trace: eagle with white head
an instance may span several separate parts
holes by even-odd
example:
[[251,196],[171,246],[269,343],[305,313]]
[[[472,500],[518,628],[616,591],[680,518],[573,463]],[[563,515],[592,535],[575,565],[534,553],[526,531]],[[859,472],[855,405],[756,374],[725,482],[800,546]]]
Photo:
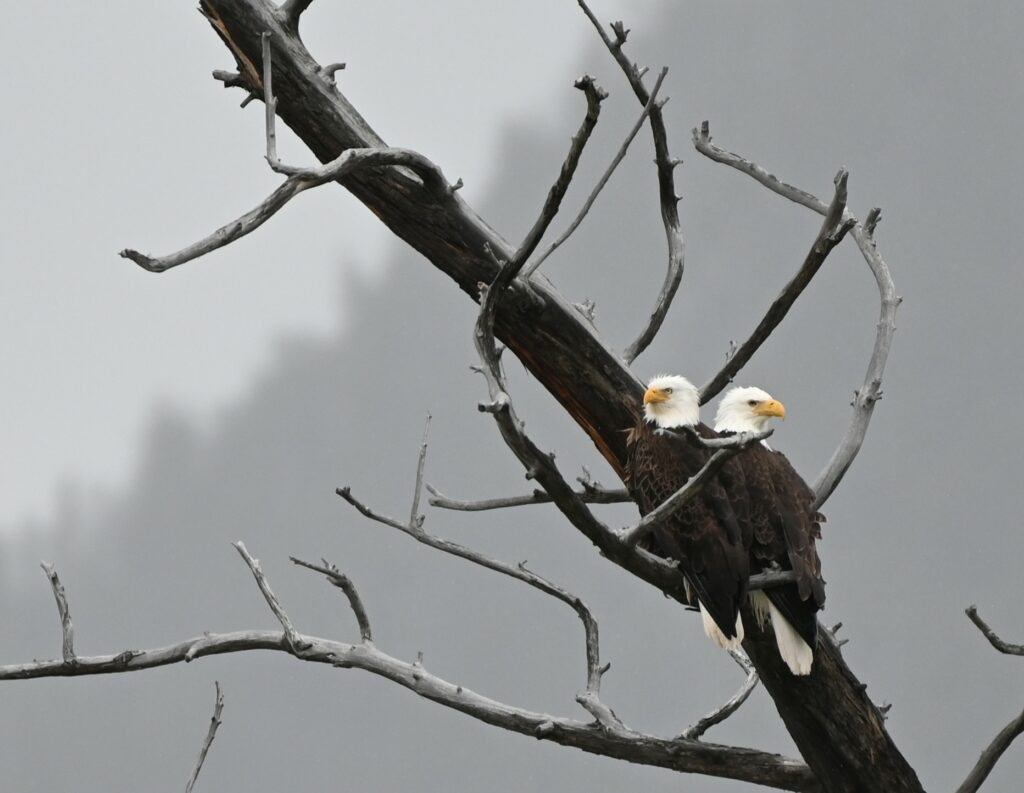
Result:
[[[736,462],[742,469],[750,506],[750,517],[753,529],[749,552],[751,572],[759,572],[775,564],[796,574],[796,583],[751,593],[751,607],[762,624],[770,618],[780,654],[795,676],[810,674],[817,637],[817,612],[824,606],[825,594],[815,542],[821,537],[820,524],[825,518],[813,509],[815,494],[794,469],[786,457],[763,442],[737,456]],[[785,418],[785,407],[760,388],[738,387],[730,390],[720,401],[715,421],[715,430],[723,435],[764,430],[772,418]]]
[[[744,636],[739,610],[746,597],[749,574],[747,547],[751,530],[742,470],[732,460],[694,498],[656,528],[645,546],[662,557],[676,559],[692,590],[696,593],[706,634],[722,648],[737,648]],[[699,422],[699,390],[683,376],[659,375],[650,381],[644,396],[644,415],[627,437],[628,454],[625,484],[643,516],[662,504],[704,466],[711,454],[695,437],[715,437],[714,431]],[[659,430],[688,430],[676,433],[661,433]]]

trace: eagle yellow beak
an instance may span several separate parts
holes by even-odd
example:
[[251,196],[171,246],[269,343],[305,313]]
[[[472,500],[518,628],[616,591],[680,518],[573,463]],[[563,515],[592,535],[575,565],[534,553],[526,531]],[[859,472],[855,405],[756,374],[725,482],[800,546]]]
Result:
[[785,418],[786,412],[784,405],[780,402],[776,400],[767,400],[757,405],[754,409],[754,414],[758,416]]
[[649,388],[645,391],[643,402],[645,405],[655,403],[661,403],[669,400],[669,396],[664,390],[655,388]]

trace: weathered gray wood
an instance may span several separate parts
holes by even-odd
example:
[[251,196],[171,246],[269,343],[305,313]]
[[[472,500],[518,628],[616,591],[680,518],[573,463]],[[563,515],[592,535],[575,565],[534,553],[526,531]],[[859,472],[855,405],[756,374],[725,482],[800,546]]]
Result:
[[[826,791],[922,791],[916,776],[885,731],[882,718],[836,650],[827,640],[819,647],[812,675],[802,678],[793,677],[779,657],[772,635],[757,630],[755,620],[749,619],[747,650],[798,747]],[[624,430],[637,418],[642,390],[639,382],[562,296],[544,278],[536,278],[532,291],[516,282],[502,301],[496,320],[497,335],[582,427],[620,476],[625,460]],[[203,0],[202,8],[238,63],[241,76],[252,86],[261,86],[260,35],[271,32],[278,114],[324,163],[348,148],[385,145],[360,115],[328,82],[295,33],[265,0]],[[452,279],[476,301],[479,283],[493,281],[498,269],[487,248],[498,258],[510,258],[515,251],[459,198],[440,204],[413,174],[394,167],[361,170],[340,181],[396,234]],[[653,576],[646,579],[663,589],[667,581]],[[682,600],[681,587],[671,593]]]

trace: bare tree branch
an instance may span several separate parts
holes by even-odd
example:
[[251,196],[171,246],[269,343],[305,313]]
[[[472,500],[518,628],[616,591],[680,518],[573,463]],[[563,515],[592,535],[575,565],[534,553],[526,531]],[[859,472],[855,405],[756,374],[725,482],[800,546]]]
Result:
[[151,257],[132,249],[124,250],[119,254],[149,271],[159,273],[200,257],[239,239],[253,231],[267,221],[295,196],[304,191],[338,179],[359,169],[378,166],[404,166],[413,170],[422,178],[424,183],[439,199],[447,200],[452,192],[439,168],[417,152],[395,148],[368,148],[364,149],[348,149],[337,158],[324,166],[296,171],[258,206],[199,241],[167,256]]
[[601,103],[607,96],[607,92],[598,86],[592,76],[586,75],[575,82],[575,87],[584,92],[587,102],[587,112],[576,135],[571,139],[570,148],[556,181],[552,186],[545,201],[542,211],[516,252],[514,260],[524,262],[532,255],[550,224],[556,216],[562,200],[569,186],[585,147],[598,121]]
[[[881,397],[882,378],[895,330],[895,313],[902,299],[898,296],[888,267],[878,250],[873,233],[881,214],[877,208],[870,211],[867,223],[863,226],[847,208],[843,213],[844,221],[852,219],[854,223],[850,231],[874,277],[879,291],[881,307],[876,337],[863,386],[855,392],[853,417],[846,433],[829,462],[816,479],[813,488],[817,495],[813,508],[818,510],[832,493],[855,458],[864,440],[875,405]],[[828,206],[812,194],[784,182],[751,161],[713,145],[706,123],[694,137],[695,148],[710,159],[730,166],[750,176],[772,191],[821,215],[828,214]]]
[[976,625],[993,647],[1001,653],[1013,655],[1024,656],[1024,645],[1009,643],[998,636],[993,630],[980,616],[975,605],[971,605],[965,611],[970,620]]
[[[835,177],[835,192],[821,228],[799,270],[783,289],[750,336],[729,358],[724,366],[701,390],[701,404],[706,404],[723,390],[752,357],[780,323],[816,274],[830,253],[840,242],[856,221],[842,216],[846,209],[848,172],[842,168]],[[699,133],[694,129],[694,134],[699,137]],[[706,126],[702,130],[708,132]]]
[[249,631],[196,637],[171,646],[107,656],[81,657],[74,667],[55,660],[0,667],[0,680],[80,676],[133,671],[178,663],[209,655],[258,650],[273,650],[287,653],[303,661],[365,670],[396,683],[425,698],[489,724],[518,733],[613,758],[685,772],[730,778],[787,790],[815,793],[822,790],[806,765],[797,760],[745,748],[611,732],[599,725],[533,712],[501,703],[430,674],[422,665],[403,662],[366,643],[355,645],[299,634],[298,642],[310,648],[296,657],[283,631]]
[[595,544],[606,557],[660,588],[666,594],[684,603],[688,602],[682,573],[663,559],[624,544],[615,532],[597,518],[566,482],[554,462],[553,455],[545,453],[526,435],[523,424],[516,415],[504,382],[494,336],[494,322],[500,300],[504,293],[516,288],[515,280],[523,262],[498,262],[500,269],[490,287],[481,286],[481,306],[474,332],[474,342],[482,364],[481,371],[487,381],[490,401],[479,405],[478,409],[493,416],[505,443],[525,468],[527,478],[536,480],[552,498],[554,503],[569,522]]
[[273,171],[288,175],[287,179],[258,206],[199,241],[176,252],[162,257],[151,257],[132,249],[121,250],[120,256],[129,259],[150,272],[161,272],[200,257],[247,235],[267,221],[295,196],[304,191],[339,179],[363,167],[402,166],[410,169],[421,179],[423,186],[442,202],[449,202],[455,189],[449,184],[438,166],[419,153],[404,149],[384,147],[348,149],[332,161],[318,167],[303,168],[282,164],[276,152],[276,115],[277,103],[272,88],[271,34],[264,32],[261,36],[263,67],[263,92],[266,109],[265,118],[266,159]]
[[215,681],[215,705],[209,728],[203,743],[196,763],[186,787],[186,793],[191,793],[200,773],[221,721],[224,704],[223,694],[219,682]]
[[523,269],[522,278],[527,281],[550,255],[574,233],[588,213],[599,195],[620,163],[624,158],[633,140],[645,122],[656,102],[656,98],[664,78],[667,74],[667,68],[662,70],[653,88],[649,99],[640,115],[599,180],[584,203],[580,211],[564,232],[540,255]]
[[[375,521],[399,530],[428,546],[521,581],[569,605],[577,614],[583,624],[585,636],[587,674],[586,691],[575,698],[606,730],[628,730],[613,712],[599,699],[601,679],[608,666],[602,666],[600,661],[598,625],[590,610],[580,598],[527,569],[525,562],[513,567],[467,547],[430,534],[423,529],[424,519],[415,509],[408,523],[404,524],[395,519],[375,512],[356,498],[348,487],[338,488],[337,493],[363,515]],[[427,445],[425,435],[419,456],[416,489],[420,490]],[[308,567],[318,568],[299,562]]]
[[998,733],[990,744],[982,753],[977,763],[965,780],[957,789],[956,793],[976,793],[993,769],[995,765],[1017,736],[1024,732],[1024,710],[1008,724]]
[[372,632],[370,622],[365,608],[354,584],[349,577],[341,573],[336,566],[324,560],[322,566],[293,557],[289,557],[294,564],[319,572],[327,577],[329,582],[343,591],[347,598],[358,624],[362,642],[372,642]]
[[65,590],[53,565],[42,560],[40,565],[49,579],[56,602],[62,627],[62,653],[65,664],[76,664],[76,657],[73,644],[74,632],[69,606]]
[[[661,213],[668,246],[668,263],[666,276],[647,324],[636,339],[624,350],[623,359],[630,365],[653,341],[665,318],[682,279],[685,248],[677,206],[680,197],[675,192],[674,169],[682,162],[671,157],[668,148],[668,136],[662,112],[663,102],[654,104],[650,111],[651,128],[655,151],[655,163],[657,167]],[[610,25],[616,40],[611,39],[584,0],[577,0],[579,5],[620,67],[640,103],[647,105],[651,98],[642,80],[647,69],[640,69],[626,57],[623,51],[628,32],[620,21]]]
[[428,413],[424,428],[423,437],[421,444],[418,458],[415,483],[409,523],[410,527],[422,525],[424,518],[419,512],[419,506],[422,490],[423,476],[427,450],[428,446],[428,436],[431,417]]
[[[539,489],[528,495],[507,497],[472,501],[451,499],[427,483],[426,488],[433,496],[428,500],[432,507],[461,511],[483,511],[528,505],[551,503],[552,499],[550,495]],[[601,487],[592,487],[574,491],[575,495],[584,503],[608,504],[629,502],[633,500],[624,488],[608,489]]]
[[746,680],[733,696],[719,707],[685,730],[679,737],[691,740],[698,740],[711,727],[725,720],[738,710],[751,694],[759,680],[758,674],[750,660],[742,651],[730,650],[729,653],[746,674]]
[[276,596],[271,589],[258,560],[252,557],[248,552],[243,542],[239,540],[233,544],[251,571],[269,607],[284,629],[285,639],[292,652],[299,654],[309,646],[304,644]]

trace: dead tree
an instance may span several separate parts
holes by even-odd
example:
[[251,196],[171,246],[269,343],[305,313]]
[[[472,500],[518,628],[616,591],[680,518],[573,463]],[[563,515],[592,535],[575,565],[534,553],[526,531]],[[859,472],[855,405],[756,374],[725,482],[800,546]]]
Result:
[[[540,489],[530,496],[460,503],[431,490],[435,507],[480,510],[548,501],[607,558],[683,604],[687,602],[682,575],[674,565],[636,547],[645,523],[621,532],[610,529],[589,506],[625,499],[623,491],[604,490],[585,477],[574,491],[549,454],[524,432],[501,368],[498,339],[516,356],[588,435],[615,472],[622,475],[625,457],[624,433],[637,419],[643,387],[628,367],[656,335],[681,283],[684,259],[669,133],[661,112],[664,69],[651,85],[625,52],[628,32],[620,21],[605,29],[583,0],[578,3],[619,66],[641,109],[636,125],[576,220],[541,255],[537,252],[570,183],[606,95],[589,76],[576,82],[586,99],[585,117],[534,225],[519,246],[506,241],[468,206],[437,166],[415,151],[388,147],[337,89],[335,74],[344,64],[319,65],[306,51],[299,34],[300,18],[310,1],[290,0],[277,7],[264,0],[201,0],[201,10],[237,62],[237,71],[213,73],[228,87],[240,87],[266,104],[266,160],[285,180],[261,205],[177,253],[154,258],[129,249],[121,254],[152,272],[162,272],[197,258],[256,229],[299,192],[335,181],[369,207],[389,228],[481,305],[474,336],[489,394],[479,409],[492,415],[505,443]],[[747,618],[743,687],[727,702],[676,737],[655,737],[625,725],[600,697],[602,666],[597,622],[582,600],[522,566],[508,565],[427,532],[420,509],[427,441],[424,437],[408,521],[381,515],[343,486],[337,493],[366,517],[400,531],[426,545],[522,581],[573,608],[584,626],[586,677],[577,700],[593,721],[557,718],[498,702],[428,673],[421,659],[410,663],[388,655],[375,645],[369,616],[352,581],[331,563],[293,562],[317,572],[343,591],[359,625],[360,639],[354,644],[305,635],[296,629],[256,561],[240,541],[236,546],[283,630],[208,634],[160,648],[94,657],[76,656],[68,600],[52,566],[46,566],[59,608],[64,640],[62,660],[0,666],[0,680],[128,672],[224,653],[266,649],[288,653],[300,660],[367,670],[486,723],[594,753],[683,772],[720,776],[793,791],[922,791],[918,778],[885,730],[884,716],[843,660],[839,643],[825,630],[810,677],[793,677],[777,653],[772,635]],[[591,324],[537,269],[574,229],[644,123],[653,132],[661,212],[668,248],[666,276],[654,307],[621,357],[604,345]],[[702,390],[702,403],[716,396],[757,352],[835,247],[850,235],[861,252],[880,291],[880,320],[863,385],[856,392],[849,429],[814,484],[819,506],[829,497],[856,456],[877,403],[900,300],[875,241],[878,208],[859,220],[847,207],[847,172],[837,173],[834,194],[826,201],[784,182],[751,161],[714,145],[706,122],[692,134],[699,153],[744,172],[770,190],[823,216],[823,224],[801,265],[747,339]],[[762,681],[804,760],[699,740],[707,729],[736,712],[758,680]],[[323,165],[302,168],[282,163],[276,153],[275,118],[283,119]],[[1021,716],[1000,733],[959,790],[974,791],[1024,725]],[[223,704],[218,691],[217,707],[195,773],[212,741]],[[713,457],[709,466],[759,437],[742,437]],[[783,574],[768,574],[751,581],[752,589],[790,580]],[[700,473],[673,500],[684,501],[700,488]],[[1000,641],[974,614],[974,618],[993,642]]]

